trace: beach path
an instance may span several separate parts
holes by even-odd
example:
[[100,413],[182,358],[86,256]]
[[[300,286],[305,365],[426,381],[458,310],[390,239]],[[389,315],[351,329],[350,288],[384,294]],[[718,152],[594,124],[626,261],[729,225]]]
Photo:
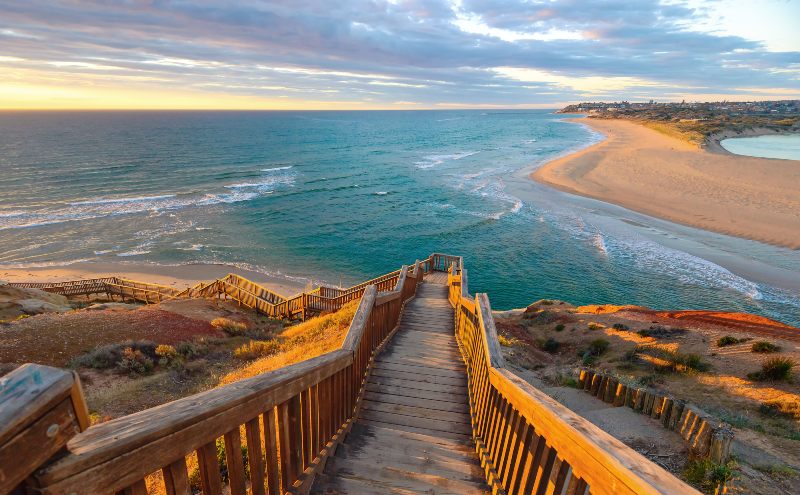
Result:
[[574,119],[607,136],[606,140],[581,151],[546,164],[532,174],[533,179],[564,191],[616,204],[635,211],[681,224],[800,250],[800,161],[757,158],[704,151],[692,145],[630,121],[582,118]]
[[436,273],[429,275],[418,289],[416,297],[406,305],[401,317],[399,330],[386,349],[377,359],[368,380],[357,421],[343,444],[338,446],[334,457],[328,460],[324,474],[318,478],[311,492],[316,494],[361,493],[402,493],[481,494],[490,493],[472,441],[472,431],[468,405],[466,369],[454,337],[453,309],[447,300],[446,274]]

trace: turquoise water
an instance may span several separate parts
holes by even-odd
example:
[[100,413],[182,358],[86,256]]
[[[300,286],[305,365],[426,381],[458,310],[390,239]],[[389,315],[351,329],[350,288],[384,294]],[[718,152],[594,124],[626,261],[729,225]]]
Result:
[[167,264],[224,263],[299,279],[347,284],[383,273],[435,251],[463,254],[470,272],[470,290],[489,293],[495,309],[518,308],[544,296],[579,303],[640,304],[660,308],[689,308],[749,311],[800,325],[800,289],[772,284],[760,274],[774,271],[789,279],[800,271],[800,253],[672,225],[592,200],[561,193],[525,179],[525,169],[600,139],[585,127],[563,121],[548,111],[422,111],[414,112],[172,112],[0,113],[0,268],[60,265],[84,260]]
[[774,158],[794,160],[800,160],[800,134],[794,135],[769,135],[752,137],[732,138],[723,140],[720,144],[728,151],[735,154],[750,156],[769,158]]

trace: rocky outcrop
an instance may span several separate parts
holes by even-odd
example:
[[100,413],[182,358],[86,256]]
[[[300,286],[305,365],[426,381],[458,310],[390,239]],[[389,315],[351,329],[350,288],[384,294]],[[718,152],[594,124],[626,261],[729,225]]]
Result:
[[37,289],[33,289],[12,287],[4,284],[0,284],[0,321],[6,321],[15,319],[23,315],[32,315],[44,313],[61,312],[70,311],[72,308],[67,298],[61,295],[48,293]]

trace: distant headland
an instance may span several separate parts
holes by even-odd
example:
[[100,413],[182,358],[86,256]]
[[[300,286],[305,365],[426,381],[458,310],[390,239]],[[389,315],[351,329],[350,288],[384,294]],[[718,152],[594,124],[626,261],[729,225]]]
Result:
[[728,138],[791,132],[800,133],[800,100],[759,101],[749,102],[656,102],[652,100],[646,103],[616,102],[586,102],[569,105],[558,111],[558,113],[570,114],[581,113],[597,119],[620,119],[631,120],[663,133],[689,142],[713,151],[725,151],[719,145],[719,141]]

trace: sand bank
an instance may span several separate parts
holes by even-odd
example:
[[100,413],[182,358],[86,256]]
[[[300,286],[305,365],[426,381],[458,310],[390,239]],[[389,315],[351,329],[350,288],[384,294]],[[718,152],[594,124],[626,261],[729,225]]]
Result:
[[170,266],[151,264],[141,264],[86,262],[58,267],[11,269],[0,268],[0,279],[9,282],[53,282],[114,276],[180,288],[191,286],[202,281],[209,281],[224,277],[229,273],[235,273],[254,281],[284,296],[291,296],[305,289],[305,284],[282,277],[272,276],[227,265],[190,264],[186,265]]
[[598,199],[649,215],[681,224],[800,250],[800,161],[757,158],[704,151],[692,145],[629,121],[589,119],[584,118],[571,121],[583,123],[607,136],[606,140],[576,153],[548,163],[530,175],[534,179],[564,191]]

